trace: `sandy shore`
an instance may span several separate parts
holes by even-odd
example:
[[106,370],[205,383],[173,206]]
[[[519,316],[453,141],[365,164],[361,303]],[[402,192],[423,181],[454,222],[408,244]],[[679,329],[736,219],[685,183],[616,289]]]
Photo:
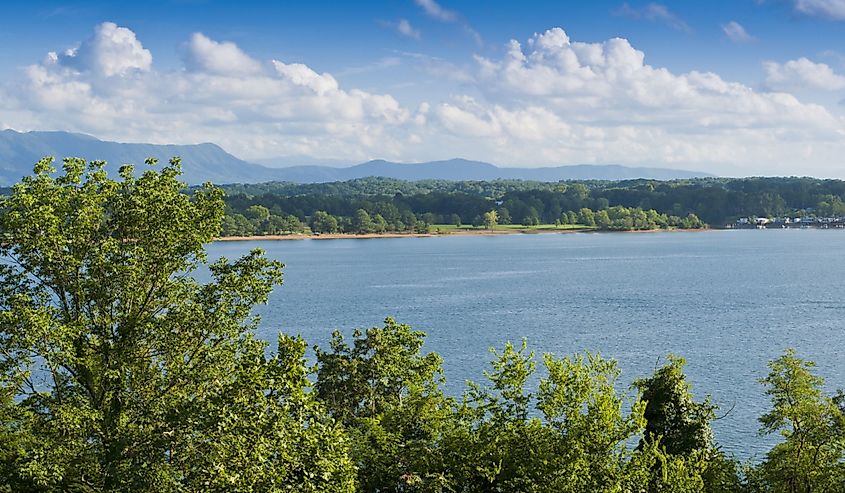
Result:
[[[485,236],[507,234],[522,234],[526,232],[522,230],[461,230],[459,231],[453,231],[437,233],[375,233],[361,234],[343,233],[312,235],[306,234],[270,235],[238,236],[219,237],[214,241],[244,241],[267,240],[301,240],[305,239],[318,240],[341,239],[360,239],[393,238],[429,237],[440,236]],[[542,232],[556,232],[551,229]],[[586,231],[584,230],[572,230],[575,231]],[[560,232],[571,232],[569,231],[557,231]]]
[[[558,234],[588,232],[613,233],[613,231],[599,231],[592,229],[571,229],[565,230],[543,229],[512,229],[510,230],[456,230],[437,233],[380,233],[358,234],[343,233],[314,235],[304,234],[270,235],[237,236],[219,237],[214,241],[246,241],[269,240],[273,241],[282,240],[315,240],[348,239],[402,238],[448,236],[486,236],[520,234]],[[615,233],[641,233],[699,231],[708,231],[708,229],[656,229],[654,230],[619,231]]]

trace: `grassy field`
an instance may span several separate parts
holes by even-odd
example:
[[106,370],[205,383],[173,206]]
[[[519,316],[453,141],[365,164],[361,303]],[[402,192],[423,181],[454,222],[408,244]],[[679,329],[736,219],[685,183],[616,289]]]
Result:
[[[587,230],[596,228],[583,225],[564,224],[566,225],[543,224],[532,226],[527,226],[519,224],[511,224],[509,225],[497,225],[492,228],[496,231],[511,231],[532,232],[553,231],[576,230]],[[458,226],[450,224],[435,224],[430,226],[432,232],[440,232],[444,233],[462,231],[484,231],[488,229],[484,227],[474,227],[470,225],[466,225]]]

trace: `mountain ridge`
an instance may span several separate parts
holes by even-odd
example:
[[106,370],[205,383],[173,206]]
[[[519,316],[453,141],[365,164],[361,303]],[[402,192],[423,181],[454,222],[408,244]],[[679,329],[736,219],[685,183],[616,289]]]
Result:
[[613,164],[599,165],[571,165],[533,168],[499,167],[489,163],[458,158],[420,163],[400,163],[378,159],[346,167],[307,165],[274,168],[240,159],[213,143],[181,145],[173,144],[124,143],[101,140],[86,134],[57,131],[18,132],[9,129],[0,131],[0,185],[11,185],[30,173],[35,162],[47,155],[53,155],[59,160],[66,155],[108,161],[107,169],[113,173],[123,163],[142,164],[146,158],[153,157],[164,163],[174,156],[181,156],[185,181],[192,185],[208,181],[219,184],[282,181],[302,183],[316,183],[348,180],[370,176],[381,176],[412,181],[430,179],[481,181],[499,179],[518,179],[540,181],[583,180],[591,179],[618,180],[641,178],[663,180],[714,176],[706,173],[655,167],[631,167]]

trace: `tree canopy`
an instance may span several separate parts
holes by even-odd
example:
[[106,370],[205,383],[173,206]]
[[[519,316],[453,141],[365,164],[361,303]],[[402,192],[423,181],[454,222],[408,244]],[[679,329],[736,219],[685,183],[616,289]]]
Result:
[[227,209],[223,234],[267,233],[267,223],[250,218],[249,208],[258,205],[268,209],[272,217],[283,218],[288,232],[304,231],[304,226],[318,210],[332,216],[338,221],[338,230],[356,232],[353,222],[358,210],[363,210],[373,217],[378,213],[385,221],[385,229],[392,231],[414,231],[416,222],[432,224],[470,224],[485,225],[485,213],[495,210],[499,224],[574,224],[608,230],[632,230],[637,229],[723,227],[741,217],[763,217],[804,216],[845,217],[845,181],[790,177],[754,178],[709,178],[663,181],[651,180],[538,182],[514,180],[470,181],[427,180],[412,182],[386,178],[370,177],[343,182],[310,184],[272,183],[245,185],[225,185]]
[[204,244],[218,234],[223,209],[222,192],[208,184],[189,197],[182,192],[179,161],[136,177],[131,166],[122,167],[119,181],[108,179],[100,162],[65,159],[62,173],[55,177],[50,158],[37,163],[34,175],[23,180],[3,202],[0,224],[8,239],[0,248],[7,261],[0,271],[0,359],[3,418],[0,449],[8,475],[1,480],[13,491],[283,491],[294,487],[302,491],[349,491],[352,485],[344,435],[308,392],[303,342],[282,336],[277,356],[265,357],[266,343],[252,336],[257,320],[250,313],[282,279],[282,265],[255,251],[233,263],[223,258],[209,265],[212,281],[201,285],[191,274],[205,262]]

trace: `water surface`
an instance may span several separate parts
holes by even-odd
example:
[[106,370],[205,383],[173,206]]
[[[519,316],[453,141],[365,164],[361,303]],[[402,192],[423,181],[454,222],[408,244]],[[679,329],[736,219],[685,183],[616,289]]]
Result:
[[279,331],[302,334],[311,344],[326,345],[332,330],[379,325],[386,315],[427,332],[426,349],[442,354],[450,393],[460,393],[467,379],[479,381],[489,357],[488,348],[526,337],[538,354],[549,351],[561,356],[586,349],[619,360],[624,385],[653,371],[659,359],[671,352],[688,358],[688,374],[697,396],[709,395],[728,415],[714,424],[719,444],[743,458],[760,457],[773,441],[757,435],[757,419],[770,405],[758,380],[767,373],[767,361],[780,355],[785,347],[795,347],[800,355],[815,360],[830,389],[845,386],[844,329],[845,325],[845,231],[795,230],[730,231],[609,234],[596,233],[285,241],[221,242],[209,246],[211,259],[223,255],[232,258],[258,246],[286,264],[284,285],[274,292],[268,305],[258,310],[263,318],[259,334],[272,342]]

